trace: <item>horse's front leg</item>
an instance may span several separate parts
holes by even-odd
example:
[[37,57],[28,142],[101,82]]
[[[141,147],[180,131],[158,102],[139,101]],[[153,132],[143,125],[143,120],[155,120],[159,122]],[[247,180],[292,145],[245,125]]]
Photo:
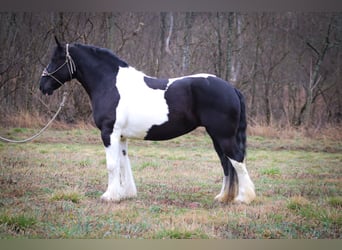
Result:
[[121,198],[131,198],[136,196],[137,194],[136,186],[134,180],[128,155],[127,139],[123,138],[120,141],[120,153],[119,151],[120,157],[120,181],[123,192],[122,195],[124,196]]
[[108,173],[108,187],[105,193],[100,197],[104,201],[120,201],[122,196],[122,192],[120,182],[120,132],[114,130],[111,135],[106,135],[110,137],[109,144],[107,146],[105,142],[106,161]]

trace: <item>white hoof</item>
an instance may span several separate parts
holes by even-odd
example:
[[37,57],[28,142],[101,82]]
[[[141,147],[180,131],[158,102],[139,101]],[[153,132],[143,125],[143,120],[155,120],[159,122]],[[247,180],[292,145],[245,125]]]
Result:
[[256,196],[254,190],[249,190],[248,192],[244,194],[240,194],[234,199],[234,203],[242,203],[249,204],[254,200]]
[[248,180],[244,182],[244,186],[239,186],[239,192],[237,196],[234,200],[233,202],[236,203],[241,203],[250,204],[256,197],[255,190],[253,182],[248,179]]
[[224,203],[232,202],[234,200],[235,196],[235,195],[230,192],[229,191],[229,177],[224,175],[223,180],[221,191],[215,198],[215,200],[219,202]]
[[110,192],[106,191],[101,197],[101,201],[108,202],[119,202],[121,200],[120,196],[116,195],[114,195]]
[[137,192],[136,191],[128,194],[127,195],[125,198],[133,198],[137,197]]
[[215,198],[215,200],[219,202],[224,203],[228,202],[228,195],[226,194],[220,194],[222,193],[218,194]]
[[136,187],[134,183],[134,181],[133,181],[129,184],[131,185],[126,185],[123,189],[123,191],[121,195],[121,199],[126,199],[133,198],[137,196],[137,191]]

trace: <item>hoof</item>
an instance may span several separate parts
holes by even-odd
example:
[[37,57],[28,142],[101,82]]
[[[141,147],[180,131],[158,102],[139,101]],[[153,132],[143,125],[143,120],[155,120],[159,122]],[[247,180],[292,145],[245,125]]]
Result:
[[137,197],[137,192],[136,188],[134,188],[130,190],[129,191],[122,195],[123,196],[122,199],[129,199]]
[[119,202],[121,200],[120,197],[116,197],[116,196],[109,193],[110,192],[105,192],[101,197],[101,201],[106,202]]
[[214,200],[222,203],[224,202],[223,196],[220,194],[218,194],[215,198]]
[[217,201],[221,203],[229,203],[227,202],[231,201],[231,198],[230,200],[228,194],[220,194],[222,193],[218,194],[215,198],[215,201]]
[[256,195],[254,189],[250,189],[250,190],[247,191],[249,192],[244,192],[243,194],[239,194],[234,200],[234,203],[241,203],[250,204],[256,197]]
[[137,195],[136,191],[128,194],[127,194],[123,196],[114,195],[107,192],[104,193],[101,197],[101,201],[106,202],[119,202],[126,199],[131,199],[136,197]]

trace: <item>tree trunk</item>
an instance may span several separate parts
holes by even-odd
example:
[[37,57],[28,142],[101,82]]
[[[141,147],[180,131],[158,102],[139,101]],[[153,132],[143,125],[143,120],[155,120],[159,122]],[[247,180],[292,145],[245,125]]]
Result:
[[330,37],[332,22],[332,17],[328,26],[327,33],[324,39],[323,47],[321,51],[319,51],[308,42],[307,43],[308,46],[316,53],[317,57],[317,59],[313,68],[314,69],[310,69],[310,76],[309,83],[307,87],[305,87],[306,95],[306,101],[302,108],[299,118],[299,122],[304,121],[304,123],[306,127],[310,126],[311,119],[312,113],[312,107],[314,100],[314,94],[317,90],[320,83],[321,77],[319,72],[321,67],[321,65],[328,51],[332,46],[331,42],[330,41]]
[[253,119],[255,117],[257,113],[256,100],[256,89],[258,69],[259,59],[260,41],[260,37],[258,36],[256,37],[255,56],[253,66],[253,71],[251,79],[252,88],[251,91],[251,101],[250,114]]
[[193,22],[193,18],[194,16],[192,12],[186,12],[185,21],[185,31],[183,40],[184,42],[183,52],[182,67],[182,72],[183,74],[187,74],[189,70],[190,64],[190,52],[191,34],[191,30]]
[[107,48],[111,49],[111,50],[115,51],[115,16],[113,13],[109,13],[106,18],[106,28],[107,26],[106,42],[105,40]]
[[229,11],[227,21],[228,25],[227,32],[227,39],[226,58],[226,74],[225,79],[228,81],[230,81],[232,77],[232,64],[233,52],[232,54],[233,48],[233,29],[234,13]]
[[264,99],[265,111],[266,125],[270,125],[271,123],[271,116],[270,99],[270,89],[271,85],[269,81],[265,81],[264,88]]
[[217,39],[217,60],[215,74],[220,77],[222,77],[222,61],[223,57],[222,46],[222,36],[221,32],[222,26],[222,16],[218,11],[216,14],[217,29],[216,27]]

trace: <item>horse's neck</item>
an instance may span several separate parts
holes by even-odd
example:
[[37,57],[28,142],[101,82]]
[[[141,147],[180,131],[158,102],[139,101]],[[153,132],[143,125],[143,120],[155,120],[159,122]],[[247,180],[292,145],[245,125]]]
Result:
[[[91,56],[86,56],[86,52],[80,51],[82,52],[74,53],[77,55],[73,59],[76,64],[76,78],[82,85],[88,94],[91,99],[95,95],[100,92],[102,92],[109,87],[108,85],[112,83],[112,79],[116,77],[118,71],[119,65],[107,65],[106,62],[98,61],[97,63]],[[103,64],[103,67],[98,67],[99,64]],[[84,59],[87,57],[90,59]],[[95,60],[99,60],[97,57]],[[93,66],[96,65],[96,67]]]

